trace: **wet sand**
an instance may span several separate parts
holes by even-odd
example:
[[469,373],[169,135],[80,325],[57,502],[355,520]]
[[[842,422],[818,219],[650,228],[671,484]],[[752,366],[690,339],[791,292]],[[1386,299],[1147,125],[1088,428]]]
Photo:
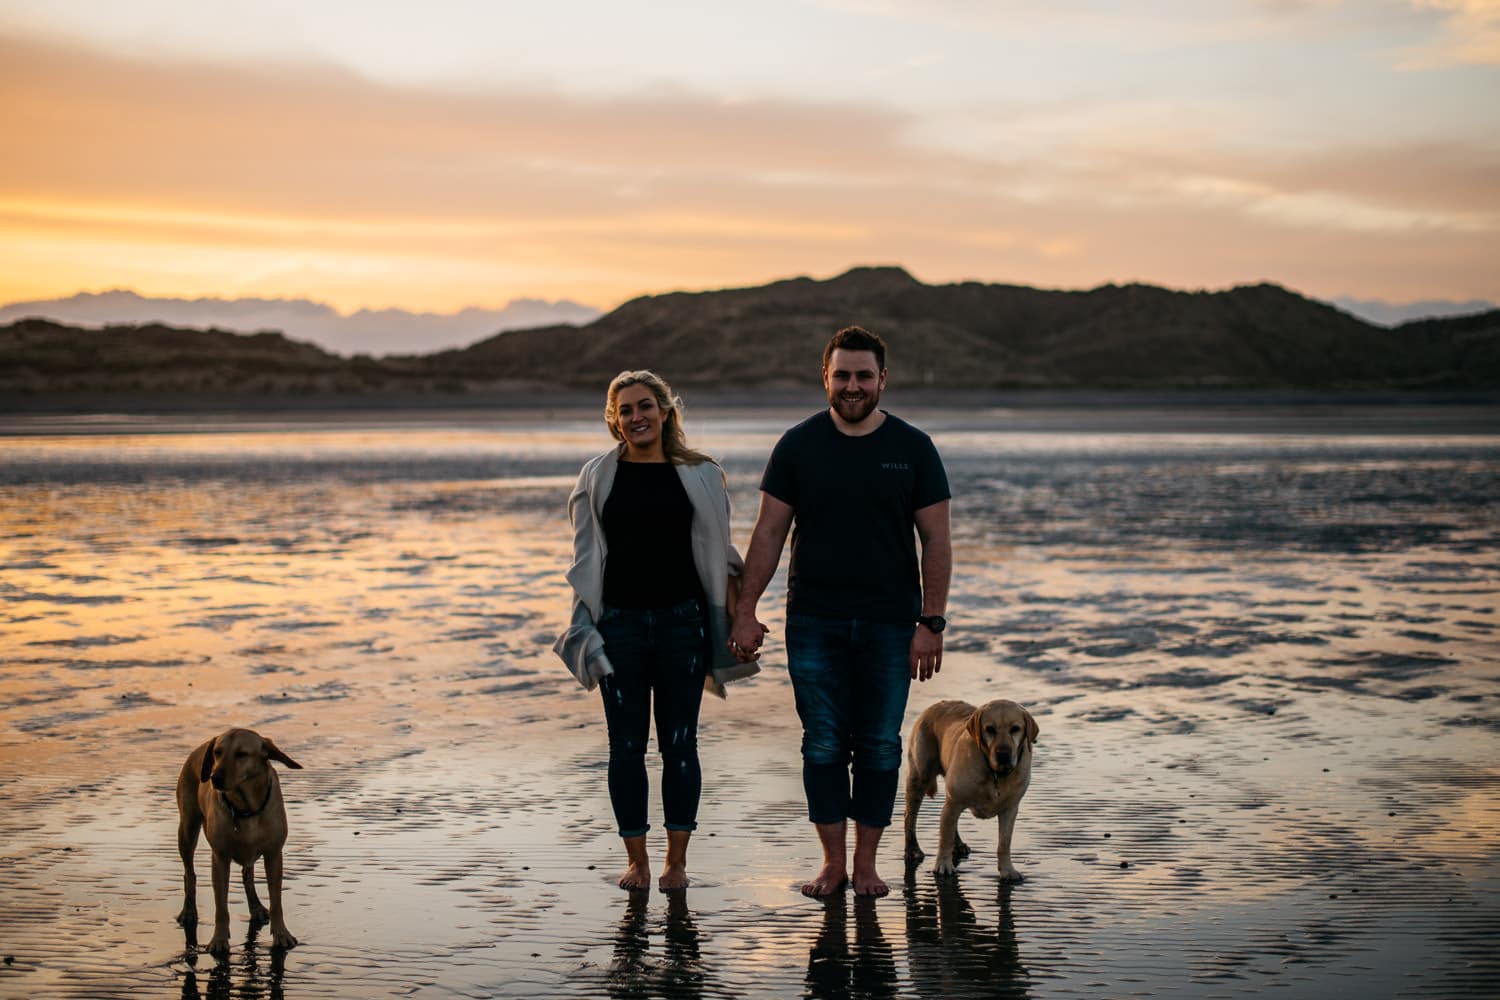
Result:
[[[565,495],[581,459],[604,445],[593,419],[484,425],[458,418],[351,426],[286,422],[0,436],[0,996],[499,996],[1471,996],[1500,994],[1500,641],[1500,439],[1424,423],[1419,432],[1370,436],[1293,412],[1274,428],[1234,422],[1091,430],[1032,414],[1018,431],[998,412],[929,416],[955,485],[956,574],[946,666],[932,683],[914,687],[907,722],[933,699],[1011,697],[1029,706],[1041,726],[1033,783],[1018,820],[1015,861],[1028,880],[1002,887],[994,870],[995,827],[966,816],[959,829],[975,850],[955,881],[903,868],[898,825],[881,846],[891,897],[813,902],[796,892],[819,858],[802,802],[797,725],[782,657],[780,580],[762,606],[773,633],[762,676],[705,705],[700,740],[706,786],[687,893],[623,893],[612,884],[622,864],[605,790],[605,740],[597,697],[579,690],[547,647],[567,613]],[[283,774],[288,810],[286,917],[301,946],[273,953],[231,879],[233,953],[226,964],[196,953],[172,919],[182,903],[172,784],[188,751],[229,724],[261,729],[307,767]],[[747,538],[760,462],[790,413],[712,415],[689,425],[697,441],[727,459],[740,540]],[[198,848],[199,909],[211,913],[206,845]],[[939,809],[927,805],[919,831],[931,854]]]

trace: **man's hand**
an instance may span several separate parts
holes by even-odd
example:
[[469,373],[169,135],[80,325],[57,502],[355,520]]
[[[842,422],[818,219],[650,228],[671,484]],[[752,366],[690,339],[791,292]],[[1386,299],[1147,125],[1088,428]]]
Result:
[[727,646],[740,662],[752,662],[759,658],[759,650],[764,637],[768,633],[769,629],[752,614],[740,614],[734,618],[732,631]]
[[915,628],[910,648],[909,662],[912,679],[924,682],[940,671],[942,658],[943,636],[919,624]]

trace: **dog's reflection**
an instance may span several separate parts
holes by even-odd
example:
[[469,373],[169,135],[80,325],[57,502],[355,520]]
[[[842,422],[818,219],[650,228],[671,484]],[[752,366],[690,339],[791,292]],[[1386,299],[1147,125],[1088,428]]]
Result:
[[807,996],[817,998],[888,998],[898,996],[895,962],[891,947],[881,930],[878,919],[876,898],[854,895],[854,933],[852,945],[850,940],[847,893],[834,893],[825,900],[822,926],[810,952],[805,983]]
[[645,890],[629,892],[626,909],[615,933],[613,955],[606,981],[609,996],[634,1000],[655,997],[698,998],[703,996],[706,977],[700,950],[699,932],[684,890],[666,891],[666,918],[662,933],[662,950],[659,958],[652,955],[650,947],[651,930],[648,903],[651,893]]
[[196,923],[184,928],[185,960],[187,967],[183,975],[181,994],[182,1000],[284,1000],[286,949],[261,946],[257,939],[260,931],[268,923],[263,919],[250,922],[243,946],[228,959],[217,959],[206,953],[202,956],[212,963],[206,974],[206,990],[200,987],[198,969],[200,960]]
[[910,972],[917,995],[956,998],[1028,998],[1030,978],[1020,956],[1011,904],[1013,892],[1022,891],[1008,884],[986,882],[987,890],[996,892],[999,912],[997,923],[981,922],[956,878],[918,879],[909,874],[904,887]]

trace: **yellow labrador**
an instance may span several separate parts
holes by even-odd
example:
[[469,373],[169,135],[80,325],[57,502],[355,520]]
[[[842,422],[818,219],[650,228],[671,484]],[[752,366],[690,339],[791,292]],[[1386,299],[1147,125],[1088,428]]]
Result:
[[956,875],[956,864],[971,852],[957,834],[957,819],[966,808],[979,819],[1000,818],[997,863],[1003,882],[1022,881],[1010,858],[1014,825],[1021,800],[1030,784],[1033,745],[1040,731],[1033,717],[1014,701],[996,700],[977,708],[965,702],[949,700],[930,705],[919,717],[909,736],[905,818],[906,857],[909,863],[919,863],[925,856],[917,843],[915,827],[923,796],[935,797],[938,775],[944,776],[945,796],[940,823],[938,855],[934,867],[935,875]]
[[[230,861],[240,864],[252,921],[270,920],[274,947],[291,948],[298,942],[285,925],[281,904],[282,850],[289,830],[278,778],[270,762],[275,760],[297,770],[303,767],[280,750],[268,739],[249,729],[231,728],[193,751],[180,772],[175,793],[179,812],[178,847],[184,866],[185,903],[177,919],[187,929],[197,926],[196,883],[193,858],[201,828],[212,850],[212,877],[215,906],[214,933],[206,950],[221,957],[228,954],[229,911],[227,899]],[[270,900],[269,912],[262,904],[254,888],[254,862],[263,857]]]

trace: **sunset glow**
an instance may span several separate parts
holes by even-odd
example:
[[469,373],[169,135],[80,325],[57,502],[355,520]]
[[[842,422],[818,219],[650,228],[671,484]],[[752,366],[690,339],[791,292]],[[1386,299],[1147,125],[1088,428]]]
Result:
[[1067,288],[1136,280],[1189,289],[1271,280],[1313,296],[1500,299],[1500,2],[1470,1],[1151,3],[1126,16],[1112,5],[822,0],[720,10],[553,4],[542,10],[437,2],[400,15],[339,3],[226,9],[157,1],[120,8],[81,2],[4,2],[0,18],[0,303],[124,287],[149,295],[306,297],[346,310],[386,307],[446,311],[529,296],[574,299],[607,309],[638,293],[756,284],[801,273],[825,278],[857,263],[900,263],[923,281],[983,280]]

